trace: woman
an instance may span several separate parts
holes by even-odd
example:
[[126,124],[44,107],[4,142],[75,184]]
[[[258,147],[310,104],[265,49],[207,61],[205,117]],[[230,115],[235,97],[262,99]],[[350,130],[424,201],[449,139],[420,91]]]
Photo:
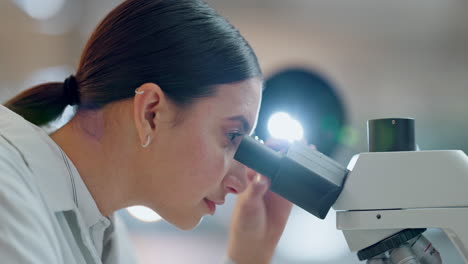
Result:
[[[250,133],[255,126],[262,89],[262,77],[255,54],[236,29],[201,0],[127,0],[109,13],[94,31],[83,52],[77,72],[62,83],[49,83],[36,86],[17,95],[0,108],[0,223],[0,254],[7,263],[135,263],[119,221],[112,215],[116,210],[138,204],[150,207],[170,223],[182,229],[193,229],[204,215],[215,213],[216,205],[221,205],[228,193],[240,194],[232,222],[228,254],[233,263],[269,263],[292,205],[269,191],[267,180],[234,160],[233,156],[242,136]],[[77,112],[70,122],[52,134],[47,136],[39,127],[59,117],[66,105],[76,105]]]

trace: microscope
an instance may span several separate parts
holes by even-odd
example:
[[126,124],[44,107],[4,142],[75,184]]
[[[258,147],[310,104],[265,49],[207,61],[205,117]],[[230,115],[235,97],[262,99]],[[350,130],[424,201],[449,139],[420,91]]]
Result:
[[468,229],[465,225],[468,221],[468,156],[461,150],[419,151],[415,142],[414,119],[404,118],[388,118],[368,121],[368,140],[369,152],[359,154],[353,157],[346,168],[319,152],[299,143],[293,143],[285,153],[277,153],[251,137],[244,137],[234,157],[238,161],[269,178],[271,182],[270,189],[300,207],[319,218],[324,219],[331,207],[336,211],[336,225],[343,233],[350,250],[357,253],[358,259],[369,264],[435,264],[442,263],[443,258],[424,235],[427,228],[439,228],[445,233],[456,248],[465,263],[468,263]]

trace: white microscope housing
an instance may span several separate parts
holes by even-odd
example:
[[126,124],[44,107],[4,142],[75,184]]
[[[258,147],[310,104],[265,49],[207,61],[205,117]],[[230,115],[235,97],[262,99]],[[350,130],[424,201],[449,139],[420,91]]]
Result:
[[453,243],[466,263],[468,262],[468,157],[464,152],[456,150],[441,151],[374,152],[362,153],[353,158],[348,167],[350,171],[345,181],[343,190],[332,208],[337,211],[337,228],[342,230],[351,251],[359,251],[366,249],[395,234],[405,229],[428,228],[441,228]]

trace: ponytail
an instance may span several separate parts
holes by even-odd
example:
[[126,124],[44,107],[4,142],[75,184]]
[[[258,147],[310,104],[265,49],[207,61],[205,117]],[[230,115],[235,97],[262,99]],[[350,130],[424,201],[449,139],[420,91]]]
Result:
[[60,117],[68,103],[63,87],[65,83],[55,82],[50,82],[35,86],[22,92],[9,100],[3,105],[20,115],[28,121],[38,126],[45,125],[54,120]]

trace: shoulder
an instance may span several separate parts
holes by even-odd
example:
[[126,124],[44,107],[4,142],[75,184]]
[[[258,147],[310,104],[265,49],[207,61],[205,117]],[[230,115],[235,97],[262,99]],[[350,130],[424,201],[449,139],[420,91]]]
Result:
[[50,215],[41,197],[37,187],[31,180],[31,173],[21,156],[12,148],[4,137],[0,137],[0,202],[0,223],[0,232],[3,236],[0,236],[0,254],[4,260],[6,259],[14,263],[32,263],[38,260],[42,263],[55,263],[57,256],[52,247],[44,247],[42,246],[55,244],[53,241],[54,233]]
[[20,191],[20,189],[27,189],[32,190],[30,185],[32,184],[31,177],[31,172],[27,162],[24,156],[20,151],[16,149],[15,145],[6,137],[0,133],[0,193],[10,192],[14,190],[16,191]]
[[[3,106],[0,106],[0,172],[0,182],[20,183],[21,182],[26,186],[32,183],[30,178],[31,174],[30,164],[26,157],[23,145],[29,141],[31,141],[27,138],[33,137],[33,133],[31,133],[33,128],[29,126],[29,123],[21,117]],[[0,185],[0,189],[4,189],[4,186]]]
[[5,201],[0,204],[1,216],[3,216],[7,213],[17,213],[22,210],[21,206],[28,205],[32,205],[37,206],[40,200],[40,195],[38,189],[33,180],[32,173],[29,162],[26,158],[23,150],[18,147],[17,141],[21,140],[21,134],[17,128],[16,121],[5,115],[4,110],[0,108],[0,200]]
[[31,161],[26,156],[25,149],[20,144],[25,135],[18,130],[15,123],[4,119],[4,116],[0,114],[0,218],[0,246],[0,255],[5,262],[12,263],[59,263],[61,258],[58,252],[59,245],[58,245],[52,216],[44,200],[39,187],[34,179],[34,174],[30,166]]
[[[52,141],[45,131],[31,123],[12,111],[0,105],[0,170],[10,170],[10,175],[14,173],[19,179],[23,180],[26,185],[36,184],[47,179],[47,175],[51,174],[53,170],[56,170],[57,165],[60,165],[61,159],[59,149]],[[7,176],[10,180],[13,176]]]

